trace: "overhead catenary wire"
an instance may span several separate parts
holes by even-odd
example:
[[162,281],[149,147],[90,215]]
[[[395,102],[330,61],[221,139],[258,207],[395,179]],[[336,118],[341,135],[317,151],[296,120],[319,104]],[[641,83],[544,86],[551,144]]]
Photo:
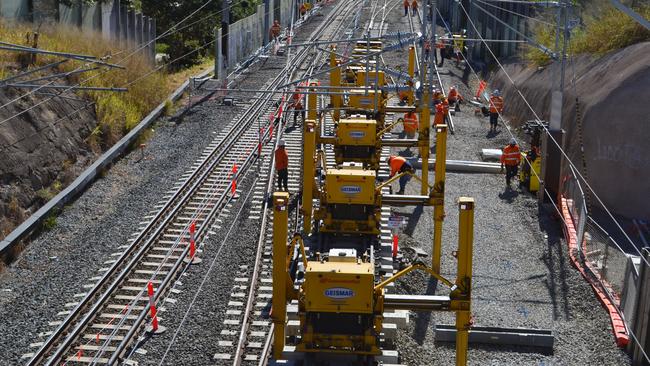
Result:
[[519,17],[534,21],[550,26],[555,27],[556,25],[538,18],[533,17],[522,14],[515,11],[504,8],[497,5],[491,4],[485,1],[481,0],[476,0],[476,1],[484,4],[491,7],[507,12]]
[[[597,195],[572,162],[561,147],[557,143],[548,130],[543,124],[539,123],[539,124],[554,142],[570,164],[576,174],[580,175],[581,178],[597,198],[601,204],[607,211],[610,216],[628,239],[631,243],[631,240],[623,230],[619,224],[600,200]],[[484,42],[486,47],[501,69],[511,82],[528,107],[533,113],[537,119],[537,121],[542,121],[541,120],[509,75],[501,63],[492,51],[488,44]],[[640,350],[647,361],[650,362],[650,358],[627,322],[624,316],[622,316],[628,334],[631,335]],[[459,3],[467,18],[479,37],[482,38],[482,36],[475,25],[469,14],[461,3]],[[569,225],[566,221],[556,205],[553,205],[564,225]],[[500,116],[503,121],[507,131],[512,137],[516,139],[510,128],[502,117]],[[648,262],[632,242],[633,246],[640,255],[640,258],[649,266]],[[544,190],[549,199],[554,200],[546,188]],[[531,166],[531,170],[541,182],[541,179]],[[624,252],[620,246],[614,241],[613,241],[617,247],[622,252]],[[525,157],[526,162],[530,165],[530,161]],[[472,67],[472,71],[478,76],[475,72]]]

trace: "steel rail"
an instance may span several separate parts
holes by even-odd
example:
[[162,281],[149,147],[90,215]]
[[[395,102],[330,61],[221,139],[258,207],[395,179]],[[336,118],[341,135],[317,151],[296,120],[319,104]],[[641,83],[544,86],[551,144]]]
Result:
[[[27,365],[34,365],[38,364],[59,339],[89,305],[92,299],[97,296],[102,288],[107,284],[137,247],[141,247],[136,256],[109,287],[77,326],[66,338],[51,358],[61,358],[78,335],[85,329],[85,325],[90,321],[108,298],[116,289],[131,269],[183,207],[185,202],[187,202],[228,152],[230,147],[235,143],[236,139],[228,140],[224,139],[200,165],[167,202],[159,212],[140,233],[120,258],[115,262],[98,283],[53,333]],[[244,118],[244,122],[240,122],[232,133],[243,135],[266,104],[266,102],[259,102]],[[143,245],[142,242],[146,237],[150,237]],[[174,202],[178,203],[169,211]],[[158,228],[151,234],[149,233],[156,227]],[[46,364],[51,365],[52,361]]]
[[[248,331],[250,324],[249,320],[253,307],[255,299],[254,294],[256,290],[261,264],[263,248],[266,239],[268,200],[265,199],[262,208],[263,215],[260,227],[260,232],[257,244],[256,254],[246,306],[243,312],[242,326],[235,351],[235,355],[233,361],[233,366],[240,366],[243,361],[243,355],[246,345]],[[339,2],[330,15],[327,22],[324,22],[310,37],[311,40],[319,38],[341,13],[345,5],[346,10],[353,2],[344,3]],[[273,335],[273,326],[271,325],[260,359],[260,365],[269,357]],[[266,196],[268,196],[272,190],[273,184],[273,173],[275,165],[275,160],[273,154],[270,161],[269,177],[266,189]],[[298,53],[290,65],[295,66],[303,63],[309,54],[309,48],[303,48],[301,53]],[[318,58],[324,53],[321,51],[314,55],[309,67],[304,74],[311,74],[316,65]],[[337,33],[344,23],[343,19],[333,33]],[[279,131],[276,141],[276,145],[280,138],[282,131]],[[297,68],[293,67],[290,74]],[[296,209],[296,215],[300,211]],[[290,67],[288,64],[285,69]]]

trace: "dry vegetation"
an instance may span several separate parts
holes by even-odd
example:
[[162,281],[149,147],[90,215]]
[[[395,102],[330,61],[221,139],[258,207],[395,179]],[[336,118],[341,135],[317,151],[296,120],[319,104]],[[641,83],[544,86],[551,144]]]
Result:
[[[111,55],[107,62],[123,65],[125,70],[103,67],[97,70],[69,76],[67,80],[67,84],[75,84],[80,82],[85,86],[122,87],[129,82],[150,71],[152,67],[141,54],[130,55],[130,50],[124,50],[115,43],[102,38],[100,34],[84,30],[82,36],[79,29],[58,25],[54,26],[45,26],[40,29],[38,47],[42,49],[103,57]],[[116,142],[123,134],[136,125],[138,121],[165,98],[169,89],[166,77],[163,73],[155,73],[130,86],[128,92],[78,92],[95,102],[96,110],[99,124],[96,132],[91,135],[92,142],[100,144],[104,149]],[[26,45],[26,34],[33,31],[32,25],[9,23],[0,20],[0,39],[6,42]],[[5,74],[15,74],[24,64],[25,55],[17,52],[0,52],[0,70]],[[69,61],[56,67],[58,72],[69,72],[85,65],[79,61]],[[32,67],[38,67],[61,59],[60,57],[38,55],[35,63]]]
[[[133,48],[127,49],[124,46],[103,38],[99,33],[61,25],[43,25],[39,30],[38,48],[47,50],[80,54],[106,58],[106,62],[125,66],[125,70],[103,67],[96,70],[69,76],[64,80],[59,79],[54,82],[59,84],[107,87],[123,87],[132,81],[139,80],[128,87],[128,92],[104,92],[80,91],[76,94],[93,102],[97,118],[97,126],[87,138],[89,143],[97,153],[109,148],[131,129],[156,106],[189,77],[208,67],[210,60],[206,59],[199,65],[170,74],[163,70],[152,72],[154,68],[141,53],[133,54]],[[0,51],[0,79],[31,69],[61,60],[62,57],[38,55],[32,64],[33,57],[25,53]],[[0,41],[27,46],[33,46],[26,39],[26,34],[34,32],[35,24],[22,24],[0,19]],[[4,237],[27,217],[28,213],[13,201],[4,217],[0,217],[0,237]],[[83,67],[93,67],[82,62],[71,60],[60,65],[56,69],[28,76],[25,80],[54,73],[64,73]],[[37,198],[43,203],[58,193],[63,187],[59,180],[52,185],[37,192]],[[46,226],[56,225],[54,219],[48,220]],[[20,94],[26,93],[28,89],[19,89]],[[74,177],[69,178],[62,185],[69,183]],[[150,74],[140,79],[144,74]]]
[[[611,51],[617,50],[634,44],[650,40],[650,32],[630,17],[608,4],[601,4],[595,8],[591,8],[583,13],[583,24],[572,31],[568,49],[570,55],[585,54],[591,54],[597,56],[601,56]],[[555,27],[540,25],[533,29],[536,41],[552,49],[555,43]],[[526,55],[528,60],[539,66],[548,65],[551,61],[550,57],[534,47],[529,46]],[[646,19],[650,19],[650,5],[641,5],[633,9]],[[559,40],[561,45],[563,40],[562,33]]]

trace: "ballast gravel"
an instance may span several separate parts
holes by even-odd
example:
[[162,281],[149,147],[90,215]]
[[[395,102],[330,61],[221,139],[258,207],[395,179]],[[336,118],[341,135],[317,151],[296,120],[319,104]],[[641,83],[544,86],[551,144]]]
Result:
[[0,365],[14,365],[27,362],[21,356],[39,349],[29,344],[45,341],[40,333],[56,329],[48,322],[64,319],[56,314],[67,309],[63,305],[77,300],[73,295],[85,292],[83,285],[95,283],[89,278],[100,275],[98,271],[127,240],[137,229],[139,224],[180,177],[201,154],[205,147],[216,137],[218,132],[239,112],[240,108],[220,106],[213,100],[194,107],[184,118],[173,121],[169,118],[162,118],[156,123],[143,151],[144,159],[139,149],[128,154],[121,159],[73,203],[65,207],[56,220],[56,224],[51,230],[43,232],[30,242],[17,260],[0,273]]
[[[570,263],[558,216],[553,206],[539,206],[536,198],[523,188],[505,189],[505,177],[500,174],[467,174],[447,173],[445,187],[445,219],[443,227],[442,275],[453,280],[456,274],[456,260],[451,253],[457,249],[458,225],[458,198],[462,196],[475,197],[472,312],[474,325],[493,327],[520,327],[552,330],[556,341],[552,350],[512,346],[470,345],[468,356],[470,365],[630,365],[629,357],[615,345],[609,318],[587,283]],[[416,365],[455,365],[455,345],[435,341],[435,328],[437,324],[454,325],[453,313],[413,313],[406,328],[399,330],[397,342],[401,364]],[[479,161],[481,148],[502,148],[511,137],[501,124],[498,134],[488,135],[488,119],[474,116],[474,107],[464,104],[454,118],[455,135],[448,134],[447,157],[451,159]],[[406,216],[406,225],[399,230],[400,246],[420,248],[429,255],[422,259],[429,264],[433,234],[433,209],[425,208],[394,209],[395,214]],[[425,275],[418,273],[398,281],[397,288],[399,293],[422,294],[447,294],[449,290],[431,280]],[[444,86],[457,85],[462,95],[471,98],[476,89],[473,75],[463,83],[464,70],[447,60],[440,71]],[[396,9],[389,21],[392,26],[409,27],[406,18],[402,17],[401,9]],[[397,51],[384,56],[387,62],[405,66],[403,52]],[[407,187],[406,194],[419,194],[419,184],[412,180]],[[517,137],[526,142],[526,137],[514,131]],[[396,148],[393,153],[402,153]]]

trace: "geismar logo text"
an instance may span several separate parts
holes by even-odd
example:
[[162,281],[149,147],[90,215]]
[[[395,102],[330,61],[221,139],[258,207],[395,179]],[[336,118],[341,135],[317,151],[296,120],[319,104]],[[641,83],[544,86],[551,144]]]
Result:
[[324,295],[329,298],[336,299],[346,299],[354,296],[354,291],[347,288],[338,287],[334,288],[329,288],[325,290]]
[[361,187],[356,185],[346,185],[341,187],[341,192],[345,194],[357,194],[361,192]]

